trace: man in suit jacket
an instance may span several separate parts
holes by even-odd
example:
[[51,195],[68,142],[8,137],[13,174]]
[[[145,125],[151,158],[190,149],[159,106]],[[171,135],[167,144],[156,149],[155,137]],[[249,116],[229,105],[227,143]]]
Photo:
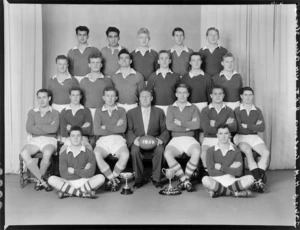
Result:
[[148,182],[143,178],[143,169],[144,169],[142,160],[144,156],[145,151],[139,147],[139,138],[145,135],[149,135],[157,138],[158,142],[157,146],[152,150],[153,154],[152,162],[153,168],[152,167],[153,177],[153,184],[157,187],[162,187],[160,182],[162,162],[163,158],[164,148],[169,139],[169,133],[166,127],[165,120],[165,116],[163,110],[156,107],[150,105],[153,99],[153,94],[151,90],[144,88],[140,93],[139,98],[140,106],[135,108],[128,111],[127,116],[128,121],[127,140],[128,147],[129,147],[131,152],[133,169],[136,174],[134,187],[138,188],[142,186]]

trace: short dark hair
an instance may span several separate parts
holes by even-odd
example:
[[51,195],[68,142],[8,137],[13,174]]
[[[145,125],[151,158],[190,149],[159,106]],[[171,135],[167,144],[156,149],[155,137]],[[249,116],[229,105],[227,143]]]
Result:
[[112,91],[114,91],[117,98],[118,96],[118,91],[115,87],[111,86],[106,86],[108,87],[105,87],[103,91],[103,95],[105,95],[105,92]]
[[58,60],[62,59],[63,60],[67,60],[68,63],[68,58],[64,55],[58,55],[55,60],[56,64]]
[[171,60],[171,54],[166,50],[160,50],[158,54],[158,58],[160,55],[160,54],[167,53],[165,54],[169,54],[168,55]]
[[50,100],[49,103],[50,107],[52,104],[53,98],[52,93],[53,92],[47,89],[43,88],[39,90],[38,90],[36,94],[37,97],[39,93],[47,93],[47,96],[52,98]]
[[177,85],[176,88],[176,92],[178,88],[186,88],[189,94],[190,91],[189,86],[185,84],[181,83]]
[[254,92],[252,88],[248,86],[246,87],[241,88],[240,93],[241,96],[245,91],[251,91],[254,96]]
[[100,52],[95,52],[91,53],[88,57],[88,63],[90,63],[90,60],[94,58],[100,58],[102,64],[102,56]]
[[118,28],[114,27],[108,27],[108,29],[106,31],[106,35],[108,38],[108,34],[111,32],[116,32],[118,35],[119,37],[120,33],[120,30]]
[[230,133],[230,129],[228,124],[222,124],[222,123],[217,126],[217,132],[219,129],[223,129],[227,128],[229,131]]
[[78,26],[78,28],[77,26],[75,30],[77,35],[79,31],[86,31],[88,36],[89,34],[89,28],[86,26]]
[[139,92],[139,95],[143,92],[145,91],[150,93],[151,95],[152,96],[153,96],[153,92],[150,88],[146,87],[142,88]]
[[225,90],[222,86],[218,85],[214,85],[211,89],[211,93],[209,94],[212,94],[214,89],[220,89],[224,92],[222,93],[225,94]]
[[233,54],[229,52],[225,54],[222,58],[223,62],[225,58],[230,57],[234,58]]
[[219,30],[218,29],[214,27],[211,27],[207,29],[206,36],[208,36],[209,31],[213,30],[217,32],[217,33],[219,37]]
[[123,54],[128,54],[130,58],[131,59],[132,59],[130,54],[128,50],[125,48],[123,50],[122,48],[118,54],[118,58],[121,58],[119,57]]
[[189,57],[189,61],[191,61],[191,57],[194,56],[200,56],[201,61],[202,60],[202,56],[201,56],[200,52],[192,52]]
[[72,131],[79,131],[81,134],[82,136],[83,131],[81,127],[76,125],[74,126],[72,126],[69,132],[69,136],[70,135]]
[[69,95],[71,95],[72,91],[79,91],[81,96],[83,95],[83,92],[81,88],[76,86],[75,86],[69,89]]
[[172,36],[176,35],[175,34],[175,32],[179,31],[184,33],[183,34],[185,37],[185,33],[183,29],[179,27],[175,27],[177,28],[174,28],[172,32]]

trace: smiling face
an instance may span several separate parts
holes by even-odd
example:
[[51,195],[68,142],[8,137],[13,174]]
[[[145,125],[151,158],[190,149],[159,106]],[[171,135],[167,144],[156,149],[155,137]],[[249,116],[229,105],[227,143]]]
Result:
[[37,96],[38,102],[41,108],[45,108],[49,106],[49,102],[51,101],[51,96],[48,96],[48,93],[44,92],[39,92]]
[[119,61],[118,62],[122,68],[126,68],[131,66],[130,65],[132,61],[130,58],[130,55],[126,53],[122,53],[119,57]]

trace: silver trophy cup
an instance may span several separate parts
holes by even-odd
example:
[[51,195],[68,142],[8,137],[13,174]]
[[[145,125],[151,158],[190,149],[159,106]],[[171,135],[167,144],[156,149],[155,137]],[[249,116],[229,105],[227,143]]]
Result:
[[120,177],[124,179],[125,179],[125,185],[122,189],[121,194],[126,195],[132,194],[133,193],[131,189],[128,185],[128,179],[133,178],[135,174],[134,172],[130,173],[132,172],[122,172],[124,173],[120,173]]

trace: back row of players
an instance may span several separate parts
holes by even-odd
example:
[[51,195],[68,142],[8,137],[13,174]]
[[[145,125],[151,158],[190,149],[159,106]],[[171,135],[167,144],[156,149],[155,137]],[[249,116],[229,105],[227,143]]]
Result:
[[[24,147],[21,154],[27,166],[38,178],[36,189],[44,188],[52,190],[43,177],[49,164],[49,157],[55,149],[54,138],[60,122],[60,138],[65,144],[62,150],[66,165],[73,164],[60,172],[64,180],[73,181],[80,180],[84,184],[76,185],[71,194],[90,194],[98,186],[82,186],[87,182],[74,166],[79,164],[77,155],[88,150],[92,150],[88,136],[100,135],[94,150],[98,166],[107,179],[106,188],[115,191],[119,183],[117,176],[125,169],[129,156],[128,145],[132,156],[134,170],[137,174],[134,187],[141,187],[145,182],[143,176],[142,151],[139,147],[139,138],[147,134],[158,138],[158,144],[154,151],[153,164],[153,183],[160,187],[161,163],[164,154],[170,168],[174,169],[181,182],[178,187],[192,191],[191,176],[198,166],[200,155],[204,166],[217,184],[206,178],[203,182],[213,192],[213,196],[228,194],[222,187],[222,181],[225,177],[225,188],[234,183],[238,184],[235,188],[244,190],[253,184],[254,191],[265,192],[265,171],[269,163],[269,153],[263,141],[256,133],[264,131],[264,121],[261,111],[252,104],[253,90],[248,87],[242,88],[242,80],[240,75],[233,71],[233,56],[217,44],[219,36],[217,28],[209,28],[207,32],[208,47],[196,52],[189,52],[183,44],[184,32],[181,28],[175,28],[173,34],[176,45],[170,52],[163,50],[155,58],[154,51],[149,48],[149,31],[143,28],[138,31],[140,47],[131,53],[118,45],[119,32],[117,28],[110,27],[107,31],[109,46],[104,48],[100,52],[91,52],[86,58],[90,72],[84,77],[73,74],[80,82],[71,76],[72,71],[83,70],[83,57],[91,47],[87,45],[88,29],[80,26],[76,30],[79,44],[69,52],[69,62],[66,56],[60,54],[56,59],[58,73],[49,80],[48,88],[52,93],[42,90],[37,93],[41,107],[29,112],[26,130],[34,136],[29,144]],[[233,178],[240,173],[241,162],[240,151],[229,141],[226,150],[220,148],[221,144],[216,137],[218,131],[217,126],[227,124],[228,132],[237,132],[234,141],[246,155],[254,181],[246,177],[246,182]],[[118,69],[109,78],[100,72],[105,51],[117,58]],[[67,137],[73,125],[81,127],[80,134],[83,134],[82,148],[74,154],[71,148],[75,144]],[[130,67],[132,60],[137,69],[140,63],[143,71],[149,63],[149,55],[154,59],[153,65],[159,64],[159,69],[154,68],[152,74],[142,74]],[[41,149],[45,154],[40,169],[32,163],[31,155]],[[61,196],[70,195],[66,190],[67,186],[57,186],[62,181],[51,176],[49,183],[60,191]],[[184,173],[176,158],[184,152],[191,157]],[[112,172],[104,160],[111,153],[119,159]],[[204,132],[204,140],[200,139],[202,146],[201,151],[199,142],[194,138],[195,130],[201,128]],[[44,93],[49,100],[53,99],[53,107],[61,112],[59,120],[56,111],[40,98]],[[219,73],[212,77],[201,69],[202,59],[206,60],[206,71],[217,70]],[[104,61],[104,69],[112,67],[115,62],[105,56]],[[205,155],[211,156],[219,150],[223,155],[218,162],[213,163],[214,158]],[[257,165],[253,158],[252,148],[260,154],[261,158]],[[184,75],[176,74],[175,69],[182,69],[186,64],[191,66],[190,71],[185,66]],[[188,60],[185,64],[182,54],[186,54]],[[126,133],[127,145],[125,139],[119,134]],[[213,151],[207,151],[210,146],[215,146]],[[53,138],[50,144],[44,138]],[[168,144],[170,130],[172,139]],[[103,178],[97,177],[100,185]],[[221,72],[217,66],[224,66]],[[177,54],[181,43],[181,53]],[[83,95],[84,103],[80,104]],[[227,154],[232,150],[235,154]],[[85,49],[80,50],[85,43]],[[240,95],[243,103],[240,105]],[[49,125],[49,131],[44,125]],[[174,65],[176,59],[179,64]],[[231,173],[233,177],[227,178]],[[249,191],[243,194],[249,195]],[[145,90],[145,79],[147,86]]]

